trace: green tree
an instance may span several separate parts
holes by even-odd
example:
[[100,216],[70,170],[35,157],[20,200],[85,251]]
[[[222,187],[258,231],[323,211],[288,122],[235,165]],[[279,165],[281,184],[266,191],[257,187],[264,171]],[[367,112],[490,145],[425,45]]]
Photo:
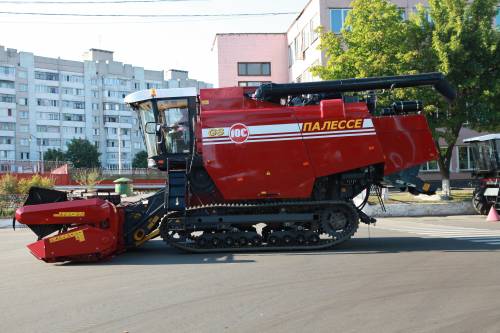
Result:
[[67,160],[73,163],[74,168],[96,168],[100,167],[100,163],[99,158],[100,154],[95,146],[89,141],[85,139],[74,139],[67,145],[68,149],[66,155]]
[[66,156],[64,152],[62,150],[58,149],[48,149],[48,150],[44,152],[43,156],[45,161],[64,161],[66,160]]
[[427,102],[425,110],[437,145],[441,142],[445,144],[445,149],[440,150],[439,162],[444,185],[449,184],[449,171],[452,152],[461,129],[467,123],[469,127],[479,130],[492,130],[498,128],[499,106],[493,102],[499,97],[499,33],[492,25],[496,12],[497,0],[476,0],[469,2],[465,0],[429,0],[430,7],[428,11],[422,7],[407,21],[403,20],[401,11],[394,5],[385,0],[354,0],[344,28],[339,35],[329,32],[321,33],[320,49],[325,52],[327,59],[326,65],[313,68],[312,73],[324,79],[334,79],[418,73],[422,72],[439,71],[446,73],[451,84],[457,88],[458,96],[455,102],[450,106],[429,89],[415,89],[397,90],[396,96],[402,98],[418,98]]
[[132,167],[135,168],[146,168],[148,167],[148,163],[147,160],[148,156],[146,151],[140,151],[135,155],[133,160],[132,163]]

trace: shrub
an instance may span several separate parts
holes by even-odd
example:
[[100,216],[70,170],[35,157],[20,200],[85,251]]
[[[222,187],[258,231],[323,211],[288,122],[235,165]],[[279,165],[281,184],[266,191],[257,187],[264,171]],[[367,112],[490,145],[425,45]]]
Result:
[[0,195],[10,195],[17,194],[18,192],[18,179],[14,176],[10,174],[4,174],[0,179]]
[[55,181],[53,178],[45,177],[41,176],[37,174],[38,175],[33,175],[31,179],[26,178],[24,179],[19,180],[18,185],[18,193],[21,194],[26,194],[28,193],[30,188],[34,186],[44,188],[49,188],[49,189],[54,187]]
[[73,179],[80,185],[84,186],[88,189],[93,189],[98,184],[102,181],[102,177],[100,169],[94,168],[90,169],[80,169],[76,170],[73,174]]

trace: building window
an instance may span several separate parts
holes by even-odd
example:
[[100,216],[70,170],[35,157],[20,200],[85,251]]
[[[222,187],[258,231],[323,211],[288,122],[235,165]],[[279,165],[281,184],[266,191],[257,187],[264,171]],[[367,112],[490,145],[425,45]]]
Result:
[[19,118],[22,119],[28,119],[29,117],[29,112],[27,111],[19,111],[18,114]]
[[37,105],[39,106],[56,107],[59,105],[59,101],[57,100],[39,99],[37,99]]
[[12,138],[10,137],[0,137],[0,144],[2,144],[11,145],[12,143]]
[[438,162],[436,161],[430,161],[423,164],[422,163],[421,170],[423,172],[438,172],[439,170]]
[[0,73],[6,75],[14,75],[15,73],[15,69],[14,67],[4,66],[0,66]]
[[29,129],[28,125],[18,125],[20,126],[18,128],[19,132],[26,133],[30,130]]
[[14,89],[15,87],[14,82],[12,81],[0,80],[0,88]]
[[317,21],[319,20],[319,16],[317,14],[312,20],[311,18],[310,25],[311,43],[311,44],[315,41],[316,41],[319,36],[318,32],[316,31],[318,28],[320,24]]
[[457,146],[458,154],[458,170],[461,171],[470,171],[474,169],[475,167],[474,161],[472,153],[471,147],[467,146],[459,146],[458,148]]
[[25,71],[20,71],[22,70],[18,71],[18,77],[21,78],[26,79],[27,77],[27,72]]
[[270,76],[271,74],[271,63],[267,62],[262,62],[264,63],[238,63],[238,75],[241,76]]
[[29,154],[31,153],[27,152],[21,152],[20,155],[21,160],[29,160]]
[[339,9],[330,9],[331,29],[332,32],[336,33],[340,33],[343,27],[346,18],[350,10],[350,9],[345,8],[341,8]]
[[35,88],[35,92],[39,93],[54,94],[58,94],[59,92],[59,87],[40,85],[36,85]]
[[13,131],[15,130],[15,123],[7,123],[1,122],[0,125],[0,130],[4,130]]
[[15,103],[15,95],[0,94],[0,102],[7,103]]
[[401,15],[402,20],[406,20],[407,19],[406,15],[406,11],[405,8],[399,8]]
[[59,74],[57,73],[47,72],[35,71],[35,79],[42,80],[55,81],[59,81]]
[[28,90],[28,85],[26,84],[19,84],[18,86],[18,90],[21,92],[27,92]]
[[21,146],[29,146],[29,139],[20,139],[19,143],[20,143]]
[[63,115],[63,121],[75,121],[84,122],[85,120],[85,116],[80,114],[70,114],[66,113],[64,114]]
[[499,29],[500,29],[500,7],[497,8],[497,13],[495,21],[496,28]]
[[84,80],[83,76],[73,75],[63,75],[63,80],[67,82],[78,83],[83,83],[84,81]]
[[238,86],[243,87],[257,87],[261,85],[261,84],[268,83],[272,83],[269,81],[239,81],[238,84]]

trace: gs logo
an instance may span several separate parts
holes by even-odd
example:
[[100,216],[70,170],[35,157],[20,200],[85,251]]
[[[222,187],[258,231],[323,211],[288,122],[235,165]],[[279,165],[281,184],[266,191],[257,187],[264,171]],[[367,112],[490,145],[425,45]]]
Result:
[[213,128],[208,131],[208,136],[211,137],[219,137],[224,135],[224,129],[222,128]]

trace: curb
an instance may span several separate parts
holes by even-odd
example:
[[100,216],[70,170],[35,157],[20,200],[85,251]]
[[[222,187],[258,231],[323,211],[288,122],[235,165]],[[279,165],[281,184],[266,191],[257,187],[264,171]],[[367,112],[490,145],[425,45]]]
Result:
[[408,203],[388,204],[385,206],[386,212],[382,211],[382,207],[380,205],[366,206],[363,210],[367,215],[375,217],[411,217],[434,216],[472,215],[477,215],[473,207],[471,202],[465,201],[464,202],[450,203]]

